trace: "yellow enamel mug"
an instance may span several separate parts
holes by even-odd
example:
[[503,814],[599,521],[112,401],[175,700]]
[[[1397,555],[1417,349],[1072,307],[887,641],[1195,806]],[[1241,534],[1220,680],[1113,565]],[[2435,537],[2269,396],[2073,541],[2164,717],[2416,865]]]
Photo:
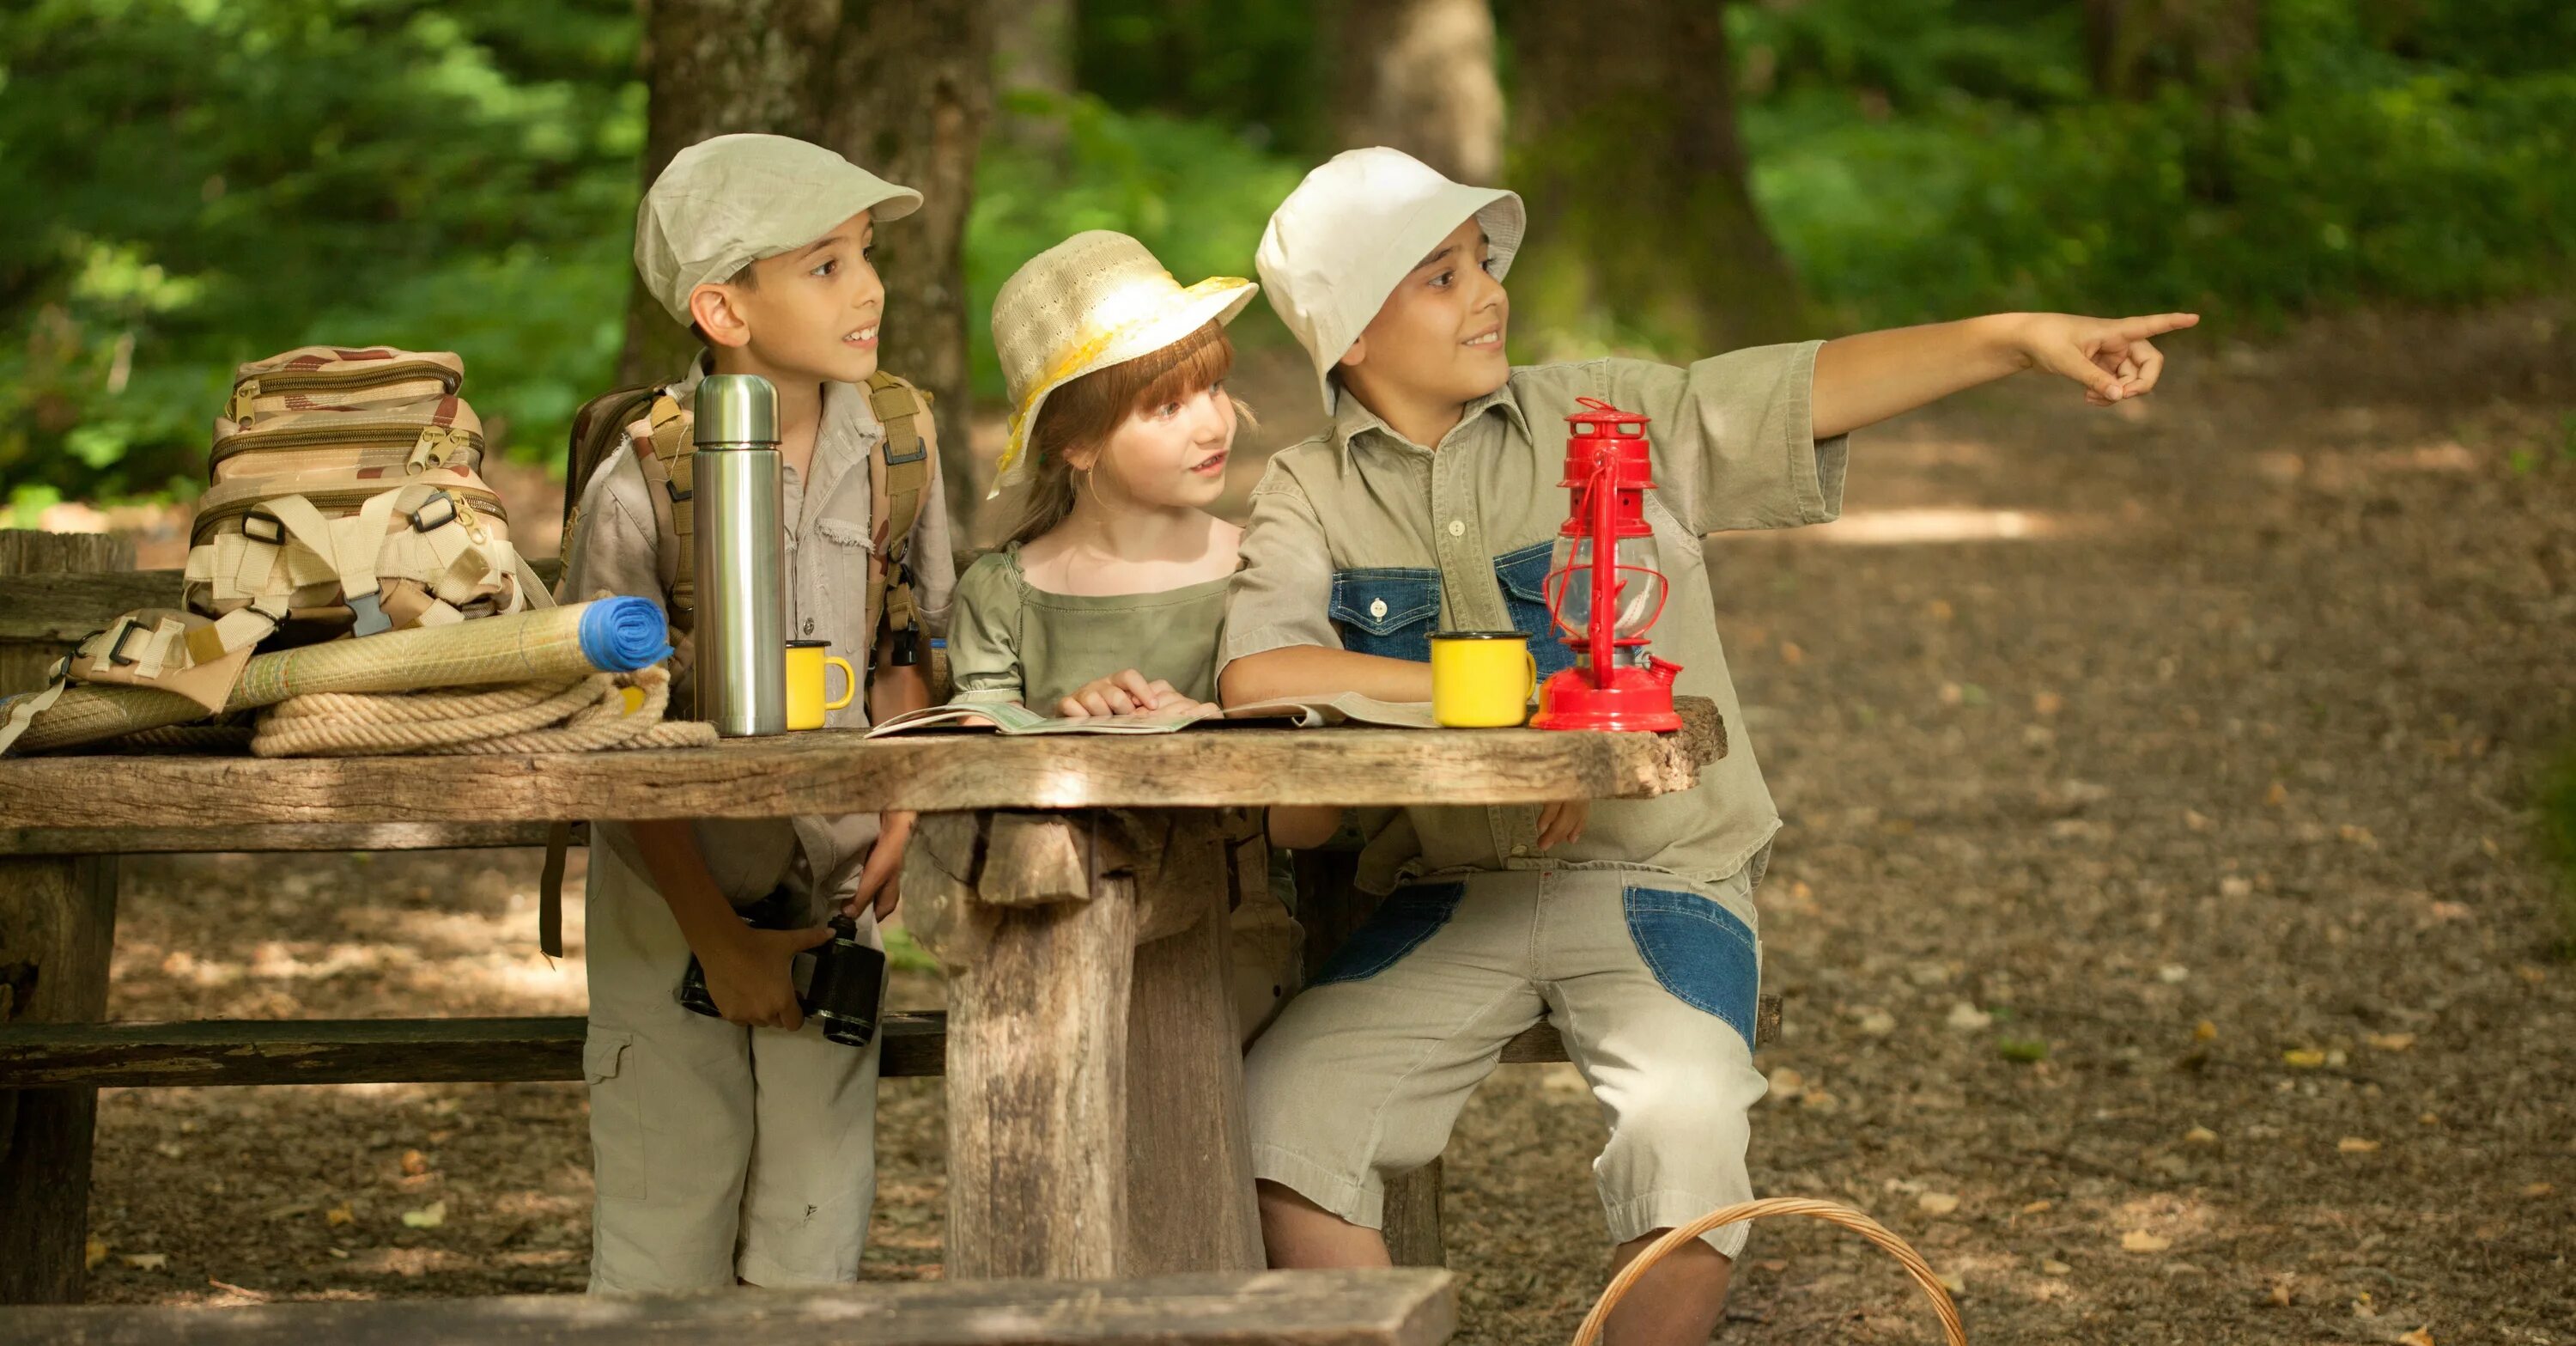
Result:
[[[848,661],[825,653],[829,642],[818,640],[793,640],[786,642],[785,676],[787,705],[785,726],[791,731],[823,728],[827,711],[842,709],[853,701],[858,687],[854,672]],[[828,668],[837,668],[845,682],[844,692],[837,700],[827,699]]]
[[1524,633],[1516,630],[1498,631],[1443,631],[1430,636],[1434,716],[1439,724],[1449,727],[1510,727],[1524,724],[1536,683],[1535,661]]

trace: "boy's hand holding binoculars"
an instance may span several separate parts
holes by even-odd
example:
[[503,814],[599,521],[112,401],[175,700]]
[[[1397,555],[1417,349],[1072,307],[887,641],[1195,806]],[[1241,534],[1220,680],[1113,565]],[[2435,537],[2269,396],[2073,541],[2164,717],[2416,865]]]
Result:
[[802,1026],[804,1016],[793,979],[793,965],[796,954],[831,941],[834,932],[828,924],[787,931],[766,930],[744,925],[699,955],[708,991],[725,1021],[745,1027],[769,1027],[793,1032]]

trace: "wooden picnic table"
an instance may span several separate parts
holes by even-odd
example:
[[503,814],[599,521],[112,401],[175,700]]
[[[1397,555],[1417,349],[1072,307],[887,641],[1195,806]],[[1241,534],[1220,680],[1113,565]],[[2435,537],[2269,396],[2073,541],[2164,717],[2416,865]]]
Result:
[[[245,829],[369,827],[850,813],[903,807],[923,814],[904,875],[906,925],[948,966],[948,1276],[1075,1279],[1261,1267],[1223,916],[1229,903],[1267,883],[1264,805],[1528,804],[1568,798],[1641,797],[1688,787],[1725,744],[1712,706],[1696,701],[1677,735],[1224,726],[1146,737],[925,734],[868,741],[855,731],[821,731],[686,750],[545,755],[264,760],[229,756],[63,756],[0,760],[0,834],[57,838],[64,856],[113,850],[81,838],[148,831],[156,849],[236,850]],[[54,1020],[101,1017],[114,892],[83,881],[80,862],[26,856],[0,857],[0,916],[42,927],[79,984],[49,989]],[[24,1134],[17,1155],[0,1156],[0,1230],[13,1248],[79,1243],[80,1213],[35,1191]]]

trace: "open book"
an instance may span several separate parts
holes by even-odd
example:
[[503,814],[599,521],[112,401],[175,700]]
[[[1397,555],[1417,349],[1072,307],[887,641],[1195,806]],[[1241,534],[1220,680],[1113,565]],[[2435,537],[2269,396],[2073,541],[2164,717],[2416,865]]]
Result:
[[870,738],[924,729],[991,731],[1007,735],[1050,734],[1104,734],[1123,735],[1171,733],[1196,724],[1260,722],[1298,727],[1359,723],[1386,727],[1437,728],[1428,702],[1385,702],[1352,692],[1328,697],[1282,697],[1222,710],[1210,704],[1120,716],[1069,719],[1050,716],[1015,703],[954,703],[908,712],[891,718],[867,731]]

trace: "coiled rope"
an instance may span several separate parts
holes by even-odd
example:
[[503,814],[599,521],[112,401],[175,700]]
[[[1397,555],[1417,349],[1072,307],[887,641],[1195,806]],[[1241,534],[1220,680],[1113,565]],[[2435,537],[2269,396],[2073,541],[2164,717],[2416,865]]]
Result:
[[712,724],[664,720],[671,680],[666,667],[652,666],[631,674],[600,673],[568,681],[523,683],[487,689],[422,691],[393,694],[316,694],[291,697],[261,714],[250,750],[260,757],[314,756],[506,754],[710,746],[718,740]]
[[1966,1346],[1967,1338],[1961,1316],[1949,1292],[1927,1261],[1900,1237],[1864,1213],[1834,1202],[1803,1198],[1767,1198],[1720,1208],[1664,1235],[1616,1275],[1576,1333],[1573,1346],[1596,1346],[1613,1309],[1635,1283],[1665,1255],[1716,1228],[1742,1221],[1778,1216],[1808,1216],[1857,1232],[1894,1256],[1930,1299],[1951,1346]]

